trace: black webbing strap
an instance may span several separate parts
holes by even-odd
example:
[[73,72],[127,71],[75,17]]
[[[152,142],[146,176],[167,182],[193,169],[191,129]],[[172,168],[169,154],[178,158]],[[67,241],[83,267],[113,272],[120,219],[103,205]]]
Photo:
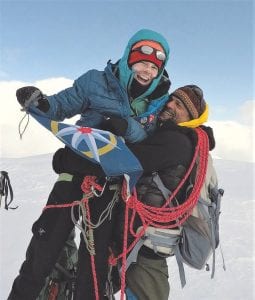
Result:
[[[1,201],[3,196],[4,198],[4,203],[5,203],[4,207],[6,210],[11,209],[15,209],[19,206],[14,207],[10,207],[11,202],[12,204],[13,198],[13,191],[8,174],[9,173],[5,171],[1,171],[0,182],[0,208],[1,206]],[[9,196],[10,200],[8,202],[8,198]]]

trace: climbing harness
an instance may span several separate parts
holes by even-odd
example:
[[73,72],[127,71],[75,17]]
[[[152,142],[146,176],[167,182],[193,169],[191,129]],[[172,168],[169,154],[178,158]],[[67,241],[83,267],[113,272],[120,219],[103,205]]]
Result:
[[[94,237],[93,230],[100,226],[107,218],[111,218],[113,208],[115,204],[119,198],[120,189],[118,184],[110,185],[109,188],[115,190],[114,196],[105,209],[104,209],[96,223],[91,222],[91,218],[89,204],[89,200],[93,198],[94,200],[101,197],[103,193],[108,182],[108,177],[103,186],[99,185],[96,181],[96,176],[85,176],[81,186],[83,193],[83,198],[79,201],[73,201],[72,203],[66,204],[48,205],[44,207],[44,209],[55,208],[71,208],[71,217],[74,224],[81,232],[84,239],[85,244],[90,254],[93,279],[94,283],[95,295],[95,299],[99,300],[99,295],[94,256],[96,255],[95,250]],[[78,206],[78,218],[76,218],[74,209]]]

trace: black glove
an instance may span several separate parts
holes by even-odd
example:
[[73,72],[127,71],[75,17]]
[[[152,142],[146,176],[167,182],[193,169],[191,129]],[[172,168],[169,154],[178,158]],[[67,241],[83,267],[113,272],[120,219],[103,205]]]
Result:
[[38,109],[39,109],[44,112],[47,112],[49,109],[49,103],[47,99],[38,88],[31,86],[26,86],[28,87],[23,87],[17,90],[16,92],[16,96],[18,101],[23,108],[27,109],[32,102]]
[[75,152],[66,146],[65,148],[61,148],[57,150],[53,157],[52,164],[54,170],[57,174],[66,173],[74,174],[83,178],[84,176],[89,175],[101,177],[105,177],[105,174],[102,169],[98,164],[93,163],[89,160],[85,159]]
[[101,129],[109,131],[118,136],[125,136],[128,127],[128,123],[125,119],[118,117],[106,117],[102,124],[101,125]]

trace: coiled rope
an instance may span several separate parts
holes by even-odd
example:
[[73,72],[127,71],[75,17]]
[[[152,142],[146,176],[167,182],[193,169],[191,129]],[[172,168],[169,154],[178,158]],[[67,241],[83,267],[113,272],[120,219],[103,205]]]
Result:
[[[125,218],[123,244],[123,252],[115,258],[111,258],[110,263],[114,265],[116,264],[118,259],[122,258],[121,289],[121,300],[124,299],[126,267],[126,259],[127,255],[132,249],[138,241],[144,234],[147,227],[152,226],[158,228],[171,228],[182,225],[190,215],[199,198],[200,192],[205,179],[207,167],[208,159],[209,146],[207,134],[201,128],[196,128],[195,130],[197,134],[198,140],[193,159],[185,175],[164,205],[159,208],[146,205],[141,202],[137,197],[136,190],[130,195],[127,190],[127,182],[124,182],[122,192],[122,200],[126,203],[125,212]],[[194,186],[189,196],[184,203],[174,207],[169,207],[169,205],[184,184],[191,172],[196,162],[198,162],[196,176]],[[139,216],[142,223],[142,229],[139,233],[135,233],[133,227],[136,214]],[[130,246],[127,245],[128,231],[130,232],[135,239]],[[129,210],[133,211],[129,223]]]

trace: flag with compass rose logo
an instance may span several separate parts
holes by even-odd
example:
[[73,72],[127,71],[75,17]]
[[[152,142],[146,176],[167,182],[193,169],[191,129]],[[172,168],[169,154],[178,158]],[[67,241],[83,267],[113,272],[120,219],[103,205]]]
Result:
[[110,132],[93,128],[67,124],[60,122],[54,121],[30,111],[30,114],[42,125],[49,130],[60,140],[66,145],[71,148],[77,153],[83,157],[95,163],[100,164],[106,175],[110,177],[123,175],[125,174],[129,176],[129,184],[131,191],[142,173],[142,167],[139,161],[123,142],[122,138],[116,136]]

